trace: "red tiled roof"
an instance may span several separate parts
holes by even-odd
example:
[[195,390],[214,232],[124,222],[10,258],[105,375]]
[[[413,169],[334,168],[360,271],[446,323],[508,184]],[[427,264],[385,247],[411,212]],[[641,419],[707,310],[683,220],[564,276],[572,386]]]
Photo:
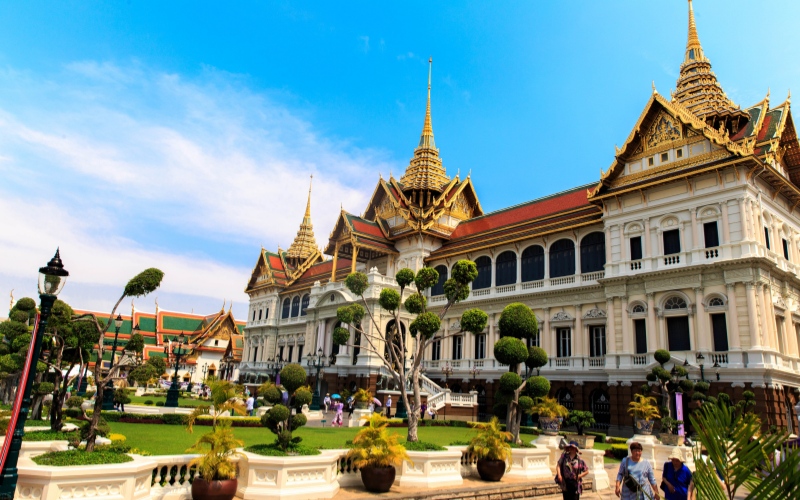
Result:
[[495,212],[460,223],[451,236],[451,242],[457,239],[467,237],[485,231],[509,225],[520,223],[552,214],[589,205],[587,198],[586,185],[572,191],[556,195],[540,200],[536,200],[514,207]]
[[757,140],[760,141],[765,140],[769,126],[772,120],[772,114],[767,114],[764,119],[762,125],[761,129],[757,136]]
[[271,268],[283,270],[284,268],[283,264],[281,260],[278,256],[272,255],[271,255],[267,258],[269,258],[269,264]]
[[[315,265],[311,267],[304,273],[300,279],[315,276],[326,273],[330,274],[332,270],[333,260],[328,260],[321,263]],[[337,270],[340,269],[345,268],[349,269],[351,266],[351,261],[347,259],[343,259],[339,258],[337,262]]]
[[384,235],[380,229],[377,225],[368,223],[363,220],[363,219],[352,217],[351,222],[355,231],[371,235],[380,239],[384,239]]

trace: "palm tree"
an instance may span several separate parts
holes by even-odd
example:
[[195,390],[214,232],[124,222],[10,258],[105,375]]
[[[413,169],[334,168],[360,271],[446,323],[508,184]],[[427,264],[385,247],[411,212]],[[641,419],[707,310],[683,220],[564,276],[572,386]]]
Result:
[[210,414],[213,408],[212,419],[213,417],[212,426],[216,430],[218,417],[232,410],[239,415],[246,415],[246,409],[245,405],[236,393],[235,386],[233,383],[223,380],[215,380],[210,383],[211,397],[210,399],[211,405],[202,405],[195,408],[191,414],[187,415],[185,422],[188,431],[192,434],[194,425],[200,416]]

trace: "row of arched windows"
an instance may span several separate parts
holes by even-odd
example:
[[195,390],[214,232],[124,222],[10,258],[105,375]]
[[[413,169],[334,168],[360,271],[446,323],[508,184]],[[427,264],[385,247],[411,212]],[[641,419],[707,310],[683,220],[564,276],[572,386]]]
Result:
[[[490,288],[492,284],[492,268],[494,267],[495,287],[517,283],[517,266],[521,267],[520,277],[522,282],[538,281],[545,278],[545,248],[539,245],[533,245],[524,249],[519,260],[516,253],[510,250],[501,253],[495,260],[493,267],[492,259],[487,256],[478,257],[475,261],[478,271],[478,276],[472,283],[472,289]],[[576,270],[575,243],[569,239],[559,239],[549,246],[549,278],[555,278],[574,275]],[[584,237],[580,243],[580,255],[581,273],[603,271],[606,258],[604,233],[594,232]],[[441,265],[435,267],[439,274],[439,281],[431,290],[431,295],[442,295],[444,291],[443,286],[449,275],[447,266]]]
[[291,317],[306,316],[307,312],[307,307],[309,306],[310,294],[306,294],[301,297],[296,295],[293,299],[287,298],[284,299],[282,305],[282,310],[281,319],[285,319]]

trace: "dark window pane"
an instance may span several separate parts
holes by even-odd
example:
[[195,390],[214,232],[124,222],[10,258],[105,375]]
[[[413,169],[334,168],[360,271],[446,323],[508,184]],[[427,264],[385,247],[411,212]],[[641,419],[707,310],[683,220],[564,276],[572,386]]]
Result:
[[289,317],[290,309],[290,299],[286,298],[283,302],[281,319],[285,319]]
[[630,251],[631,255],[630,260],[641,260],[643,255],[642,252],[642,242],[640,236],[630,237]]
[[663,234],[664,251],[664,255],[668,255],[678,253],[680,253],[681,249],[680,242],[680,234],[678,228],[673,230],[665,231]]
[[689,325],[688,316],[682,316],[678,317],[670,317],[666,318],[668,334],[668,349],[671,351],[686,351],[691,350],[691,346],[689,332]]
[[510,251],[506,251],[499,255],[496,260],[496,272],[495,285],[500,286],[512,284],[516,283],[517,265],[517,257],[515,253]]
[[296,318],[299,314],[300,304],[300,299],[299,297],[295,297],[292,301],[291,312],[291,316]]
[[714,350],[720,352],[728,351],[728,341],[726,319],[725,313],[711,314],[713,332],[714,346]]
[[570,276],[575,274],[575,253],[574,244],[571,240],[563,239],[555,242],[550,248],[550,277],[553,278],[565,276]]
[[719,240],[717,222],[713,221],[704,224],[705,247],[710,248],[719,246]]
[[590,357],[598,357],[606,355],[606,340],[605,327],[601,326],[590,326]]
[[536,281],[544,279],[544,250],[542,246],[535,245],[525,249],[522,254],[521,265],[522,282]]
[[767,227],[764,227],[765,236],[765,240],[767,249],[771,249],[770,239],[770,235],[769,230]]
[[571,328],[558,328],[557,331],[557,357],[571,357]]
[[788,243],[786,239],[782,239],[784,257],[786,260],[790,260],[789,257],[789,252]]
[[431,292],[431,296],[442,295],[445,293],[443,287],[445,282],[448,278],[448,268],[443,265],[439,265],[434,269],[439,273],[439,277],[437,283],[432,287]]
[[605,254],[605,238],[604,233],[599,232],[595,232],[588,235],[581,240],[581,273],[587,273],[599,271],[604,269],[606,255]]
[[489,288],[491,285],[491,274],[492,270],[491,259],[485,255],[475,260],[478,272],[478,276],[473,282],[472,286],[473,290],[478,289]]
[[300,315],[306,317],[307,313],[306,309],[308,308],[310,300],[310,296],[311,295],[307,294],[302,297]]
[[647,353],[647,346],[646,323],[646,319],[635,319],[634,322],[635,328],[636,354],[642,354]]

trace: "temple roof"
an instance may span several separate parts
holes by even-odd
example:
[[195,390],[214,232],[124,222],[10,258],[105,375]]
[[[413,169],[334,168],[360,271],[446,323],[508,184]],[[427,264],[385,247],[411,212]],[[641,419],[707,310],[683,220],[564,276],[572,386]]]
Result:
[[[324,284],[330,280],[333,267],[333,260],[326,260],[312,266],[307,270],[290,285],[284,291],[284,293],[294,293],[301,290],[310,289],[317,280]],[[336,281],[343,281],[351,271],[351,261],[347,259],[339,258],[337,264],[336,277]]]
[[311,191],[311,186],[310,184],[308,195],[307,205],[304,217],[299,229],[296,237],[286,252],[285,257],[297,265],[311,256],[318,251],[317,243],[313,231],[313,225],[311,219],[310,209]]

